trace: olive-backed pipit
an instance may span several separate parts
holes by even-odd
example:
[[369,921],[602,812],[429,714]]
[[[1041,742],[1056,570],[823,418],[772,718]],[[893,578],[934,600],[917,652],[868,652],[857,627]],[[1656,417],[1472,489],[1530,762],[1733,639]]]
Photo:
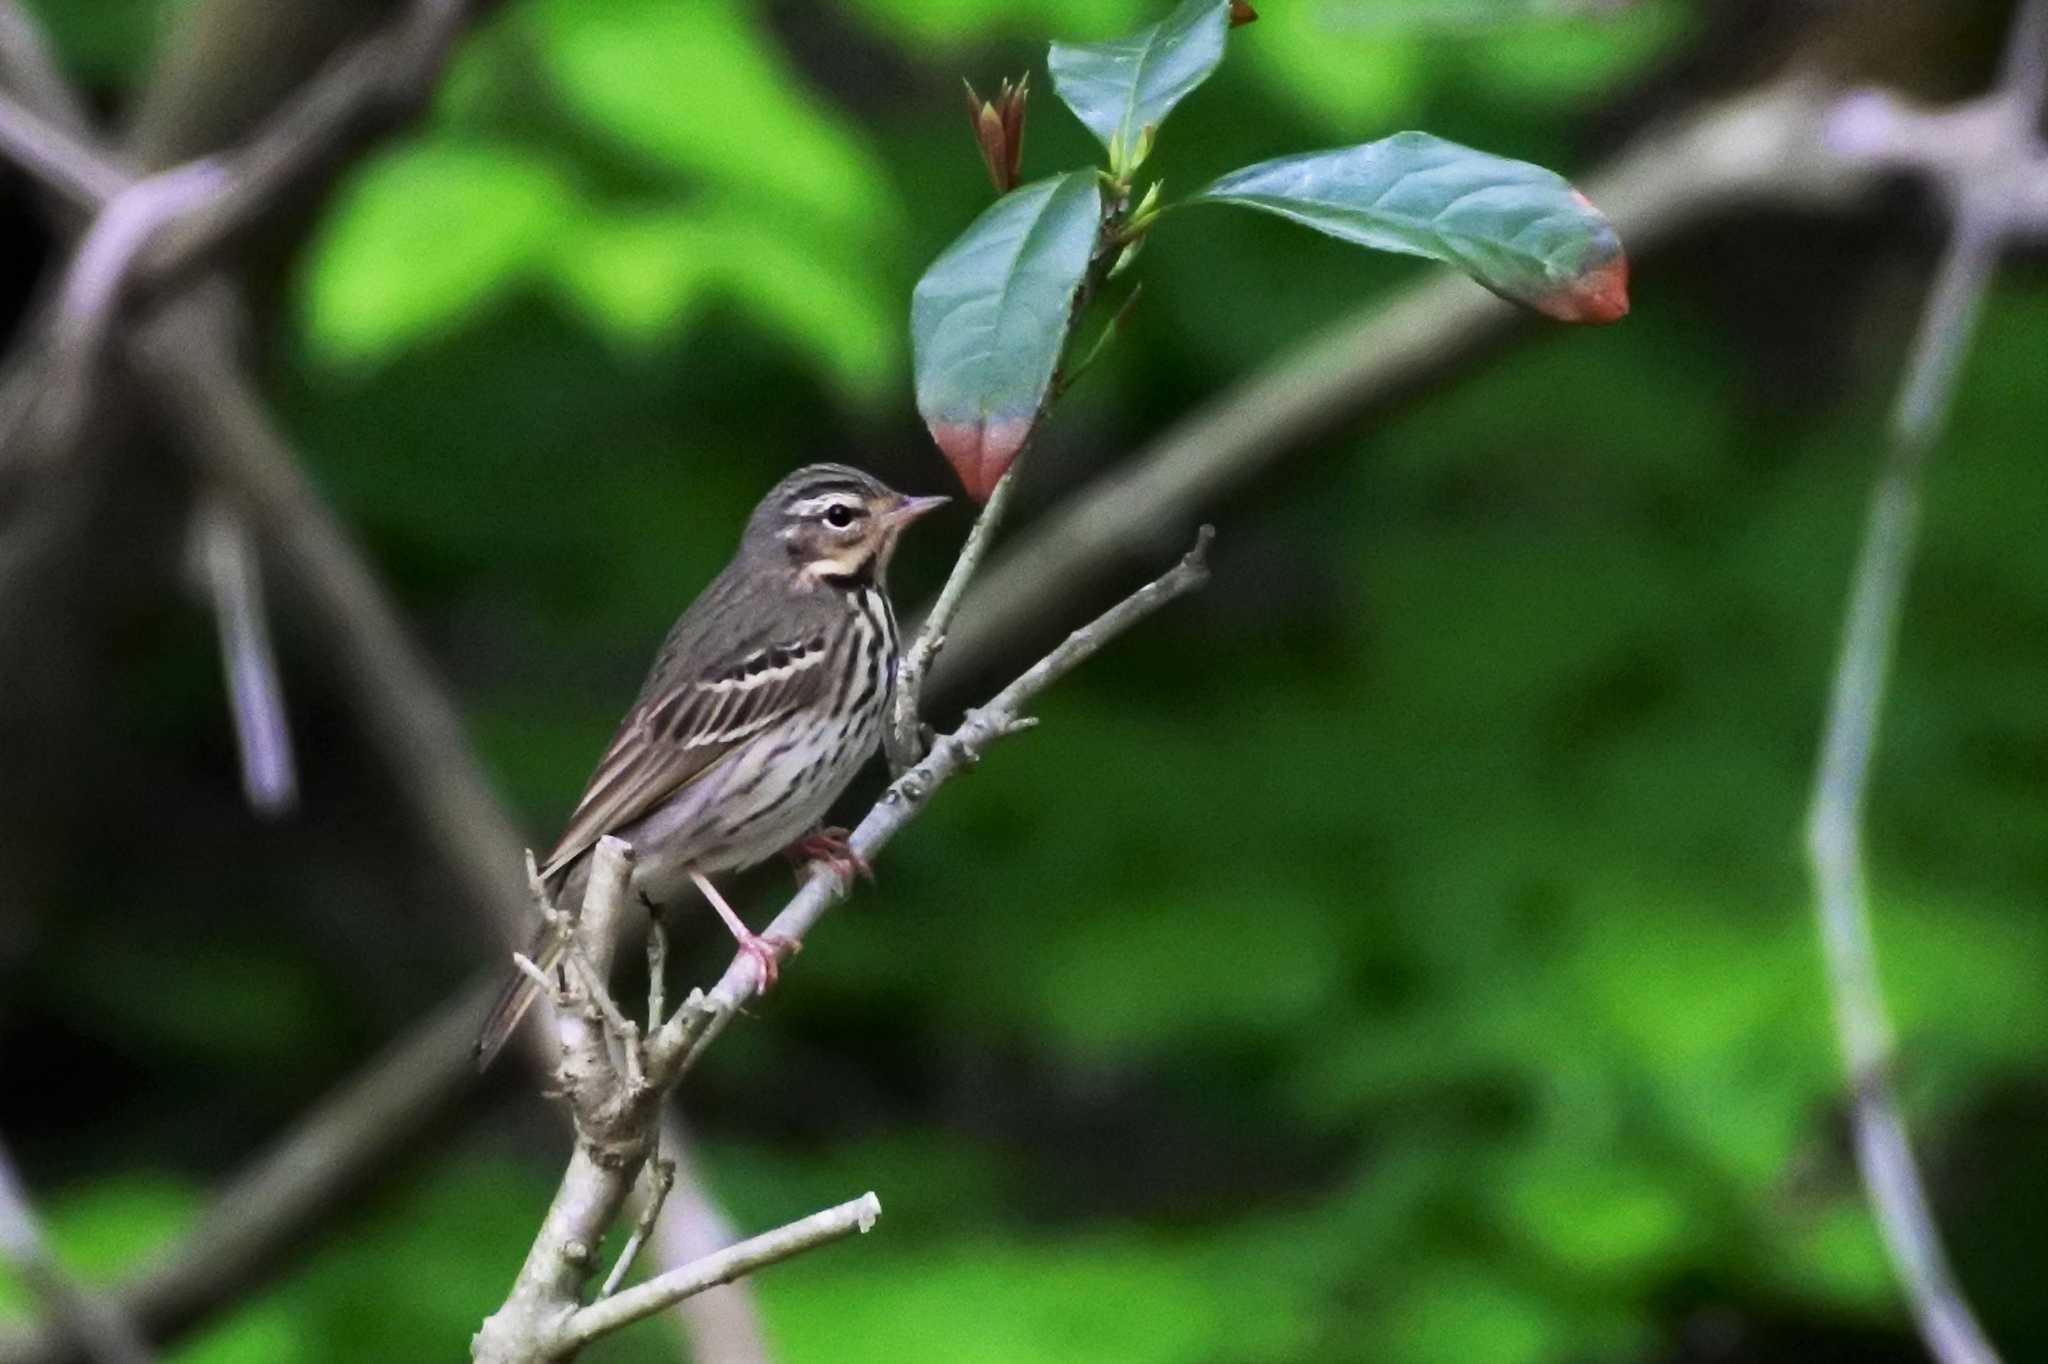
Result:
[[[635,849],[633,890],[660,905],[694,884],[726,921],[743,949],[760,962],[765,984],[786,944],[755,936],[738,920],[706,877],[752,865],[804,838],[876,748],[890,696],[898,647],[897,622],[884,584],[887,566],[903,527],[948,499],[904,496],[851,466],[820,464],[800,469],[775,486],[752,511],[734,558],[680,617],[540,872],[558,906],[579,907],[591,849],[603,835],[617,835]],[[537,996],[537,983],[520,973],[488,1016],[476,1047],[479,1065],[488,1065]],[[531,955],[544,972],[552,970],[564,947],[558,932],[544,927]]]

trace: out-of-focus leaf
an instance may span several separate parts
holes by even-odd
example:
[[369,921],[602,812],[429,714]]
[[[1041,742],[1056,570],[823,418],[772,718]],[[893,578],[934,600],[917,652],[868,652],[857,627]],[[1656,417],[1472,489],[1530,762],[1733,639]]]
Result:
[[138,1055],[228,1057],[263,1072],[308,1055],[319,1036],[320,979],[310,963],[285,951],[228,953],[206,942],[183,943],[174,952],[114,932],[87,940],[82,958],[90,967],[75,987],[81,1003],[89,1006],[96,1024],[115,1037],[129,1036]]
[[1494,292],[1565,322],[1610,322],[1627,313],[1626,262],[1618,237],[1604,215],[1561,177],[1540,167],[1486,153],[1412,130],[1353,148],[1280,157],[1222,176],[1193,198],[1262,209],[1358,245],[1430,258],[1457,266]]
[[1896,1280],[1868,1205],[1860,1198],[1846,1194],[1789,1236],[1784,1254],[1766,1268],[1773,1269],[1787,1288],[1840,1308],[1868,1312],[1885,1311],[1896,1303]]
[[1064,1364],[1172,1364],[1214,1356],[1218,1338],[1243,1329],[1232,1317],[1274,1313],[1271,1290],[1257,1275],[1205,1276],[1187,1253],[1133,1233],[1063,1237],[1055,1243],[1015,1243],[990,1237],[927,1248],[892,1266],[853,1257],[810,1257],[781,1275],[763,1277],[758,1288],[765,1316],[785,1358],[848,1364],[1000,1364],[1057,1360]]
[[1631,1287],[1652,1282],[1681,1256],[1692,1239],[1682,1180],[1611,1152],[1598,1159],[1587,1159],[1594,1142],[1573,1138],[1543,1147],[1509,1163],[1508,1175],[1498,1185],[1508,1224],[1547,1260],[1581,1275],[1595,1276],[1613,1285]]
[[651,212],[589,212],[578,219],[550,260],[552,277],[563,297],[613,341],[635,348],[650,345],[679,331],[712,288],[718,263],[703,225],[689,209]]
[[849,9],[862,13],[874,30],[896,43],[917,42],[936,50],[932,55],[955,58],[954,49],[970,40],[999,35],[1035,41],[1048,32],[1114,33],[1157,9],[1157,0],[1015,0],[1011,3],[991,4],[986,0],[849,0]]
[[[1344,958],[1324,923],[1307,919],[1299,931],[1274,934],[1261,906],[1210,899],[1169,887],[1152,903],[1133,895],[1077,924],[1049,925],[1042,977],[1036,981],[1049,1045],[1061,1053],[1096,1060],[1228,1040],[1242,1046],[1259,1039],[1287,1036],[1288,1030],[1342,999]],[[1285,875],[1275,874],[1273,896],[1281,901],[1291,888]],[[1186,952],[1189,940],[1208,944],[1204,952]],[[1144,971],[1131,971],[1132,962],[1146,962]]]
[[75,0],[30,0],[27,7],[47,34],[61,62],[73,78],[94,85],[127,84],[145,70],[174,11],[165,0],[103,0],[85,5]]
[[1487,1361],[1491,1364],[1535,1364],[1567,1355],[1570,1345],[1569,1321],[1556,1300],[1525,1291],[1481,1265],[1430,1265],[1400,1297],[1375,1357],[1393,1361],[1433,1364],[1437,1361]]
[[550,258],[551,276],[565,298],[613,340],[634,349],[672,338],[702,308],[727,300],[813,358],[852,395],[874,398],[901,372],[900,330],[885,291],[887,280],[793,225],[764,222],[758,213],[694,204],[688,207],[636,212],[592,212],[581,216]]
[[1682,0],[1643,0],[1600,13],[1574,13],[1560,0],[1541,6],[1526,6],[1508,22],[1476,27],[1467,49],[1474,75],[1490,93],[1520,100],[1574,106],[1631,77],[1670,52],[1698,29],[1702,15]]
[[1118,39],[1097,43],[1052,43],[1047,63],[1058,95],[1107,148],[1112,169],[1121,174],[1137,168],[1149,152],[1154,134],[1175,106],[1208,78],[1223,58],[1230,7],[1222,0],[1186,0],[1165,19]]
[[524,15],[535,28],[542,59],[555,77],[561,97],[580,119],[657,164],[811,214],[841,230],[871,239],[901,216],[878,162],[857,134],[796,82],[753,7],[733,0],[612,0],[597,6],[578,0],[544,0]]
[[970,495],[984,501],[1029,435],[1054,374],[1067,332],[1072,303],[1088,267],[1102,210],[1094,171],[1076,171],[1020,188],[993,204],[930,266],[912,293],[911,326],[918,408]]
[[[1334,137],[1356,136],[1359,130],[1390,126],[1411,112],[1430,84],[1433,72],[1432,52],[1405,21],[1376,25],[1353,20],[1361,11],[1350,5],[1285,3],[1261,6],[1258,24],[1241,45],[1242,71],[1257,80],[1275,101],[1314,119]],[[1439,0],[1424,0],[1424,13]],[[1232,60],[1232,75],[1239,70],[1238,60]]]
[[546,257],[569,220],[572,202],[564,182],[545,161],[510,149],[429,141],[372,160],[344,191],[313,250],[302,296],[306,334],[314,353],[331,364],[369,361],[452,325],[528,275]]

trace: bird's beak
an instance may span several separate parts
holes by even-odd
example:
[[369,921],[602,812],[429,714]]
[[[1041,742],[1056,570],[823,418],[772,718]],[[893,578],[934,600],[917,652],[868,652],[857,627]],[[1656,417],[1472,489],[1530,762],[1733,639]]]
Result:
[[888,522],[892,528],[902,527],[947,503],[951,500],[948,496],[937,495],[918,497],[902,497],[894,509],[886,514]]

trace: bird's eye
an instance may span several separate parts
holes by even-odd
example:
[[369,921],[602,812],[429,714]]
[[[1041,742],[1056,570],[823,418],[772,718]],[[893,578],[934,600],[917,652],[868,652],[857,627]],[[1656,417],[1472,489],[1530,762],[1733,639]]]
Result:
[[853,523],[856,513],[846,504],[834,504],[823,514],[827,524],[835,528],[844,528]]

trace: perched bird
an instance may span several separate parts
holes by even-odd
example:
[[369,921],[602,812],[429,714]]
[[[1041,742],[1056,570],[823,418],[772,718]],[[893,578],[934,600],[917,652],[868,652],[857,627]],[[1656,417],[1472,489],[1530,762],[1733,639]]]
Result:
[[[580,907],[591,851],[602,836],[615,834],[634,848],[633,890],[658,906],[695,884],[772,983],[777,958],[792,944],[751,934],[707,878],[712,873],[749,867],[788,847],[847,860],[843,837],[814,832],[827,808],[876,749],[890,697],[898,648],[897,622],[885,585],[886,570],[902,529],[949,499],[904,496],[848,465],[818,464],[799,469],[772,488],[750,515],[734,558],[686,610],[669,633],[633,706],[597,765],[559,840],[540,867],[543,882],[563,908]],[[487,1019],[475,1048],[479,1066],[487,1066],[537,997],[538,983],[523,973],[515,977]],[[566,944],[545,925],[530,955],[544,973],[553,970]]]

